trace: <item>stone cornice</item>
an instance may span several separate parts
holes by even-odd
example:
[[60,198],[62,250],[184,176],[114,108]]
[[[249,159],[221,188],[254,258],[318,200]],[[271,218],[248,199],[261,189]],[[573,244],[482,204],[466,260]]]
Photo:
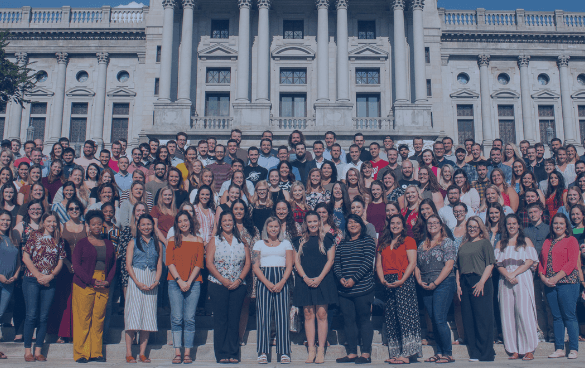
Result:
[[570,56],[568,55],[560,55],[557,60],[557,63],[559,67],[568,67]]
[[316,5],[317,9],[324,9],[322,8],[328,9],[329,7],[329,0],[316,0]]
[[145,40],[146,36],[145,29],[123,29],[117,30],[91,29],[77,30],[71,29],[43,30],[32,29],[28,30],[9,31],[8,40],[24,40],[28,41],[43,40]]
[[336,5],[336,9],[347,9],[349,5],[349,0],[337,0]]
[[480,67],[485,66],[489,66],[490,59],[490,55],[485,54],[481,54],[479,55],[478,56],[478,64]]
[[521,67],[526,67],[529,65],[530,57],[529,55],[520,55],[518,58],[518,66]]
[[549,33],[491,33],[462,31],[442,30],[441,42],[467,42],[476,43],[480,42],[493,44],[512,43],[535,43],[558,44],[585,44],[585,33],[557,33],[553,34]]
[[28,61],[28,54],[24,52],[18,52],[14,54],[16,55],[15,56],[17,64],[24,65],[26,65]]
[[272,4],[272,0],[258,0],[257,3],[259,9],[270,9],[270,8]]
[[57,61],[60,64],[66,64],[68,60],[68,53],[62,52],[58,52],[54,55],[56,55]]
[[100,52],[102,53],[96,53],[97,58],[98,60],[98,64],[107,64],[109,60],[109,54],[105,52]]

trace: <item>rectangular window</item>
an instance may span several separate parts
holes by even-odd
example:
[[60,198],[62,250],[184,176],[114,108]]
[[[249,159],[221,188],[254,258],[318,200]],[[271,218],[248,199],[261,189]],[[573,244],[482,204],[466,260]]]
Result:
[[128,139],[130,107],[130,103],[114,103],[112,113],[112,121],[111,140],[112,142],[116,141],[120,139]]
[[229,93],[207,93],[206,97],[205,116],[230,116],[230,97]]
[[159,94],[160,79],[159,78],[155,78],[154,87],[154,96],[158,96]]
[[357,117],[380,117],[380,94],[356,94],[356,101]]
[[295,84],[299,85],[306,84],[306,69],[280,69],[280,84]]
[[161,62],[162,46],[160,45],[158,45],[156,49],[156,63]]
[[33,102],[31,105],[31,114],[34,115],[41,114],[43,115],[47,113],[47,103],[45,102]]
[[1,115],[5,115],[7,111],[7,103],[5,102],[0,102],[0,113]]
[[229,38],[229,20],[212,20],[211,23],[211,38],[220,39],[225,39]]
[[70,136],[69,138],[71,142],[84,142],[86,137],[87,118],[77,117],[71,117],[70,128]]
[[283,20],[283,29],[284,39],[304,39],[304,20]]
[[376,24],[375,21],[358,21],[358,39],[375,39],[376,37],[376,32],[375,28]]
[[516,143],[516,134],[514,114],[514,105],[498,105],[498,117],[500,137],[505,143]]
[[580,133],[581,141],[585,140],[585,105],[580,105],[582,106],[578,106],[578,117],[579,121]]
[[356,84],[380,84],[380,70],[378,69],[356,69]]
[[31,112],[30,122],[30,126],[34,128],[33,139],[43,139],[45,135],[46,120],[47,108],[47,102],[31,102],[31,107],[30,114]]
[[425,47],[425,63],[430,64],[430,49],[429,47]]
[[0,117],[0,133],[2,136],[2,138],[4,138],[4,134],[6,115],[5,117],[7,110],[7,103],[5,102],[0,102],[0,115],[3,115],[1,116]]
[[539,105],[538,108],[539,123],[540,139],[541,143],[546,145],[549,140],[556,137],[556,129],[554,113],[554,105]]
[[426,81],[427,93],[427,97],[432,97],[432,84],[431,79],[427,79]]
[[457,105],[457,114],[458,136],[458,143],[461,144],[468,138],[475,139],[474,118],[473,105]]
[[206,83],[217,84],[231,84],[231,69],[208,68],[206,75]]
[[306,94],[281,94],[280,99],[280,117],[306,117]]

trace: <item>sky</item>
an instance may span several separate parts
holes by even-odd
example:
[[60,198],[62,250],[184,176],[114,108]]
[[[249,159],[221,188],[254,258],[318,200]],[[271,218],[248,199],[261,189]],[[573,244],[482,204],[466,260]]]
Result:
[[[548,0],[471,0],[438,0],[439,7],[450,9],[473,9],[478,7],[482,7],[489,10],[505,10],[522,9],[536,11],[552,11],[556,9],[561,9],[565,11],[580,12],[585,11],[585,7],[582,0],[557,0],[552,3]],[[6,8],[19,7],[26,5],[33,7],[60,7],[66,5],[73,7],[100,7],[104,5],[116,6],[122,4],[127,4],[131,0],[25,0],[0,0],[0,8]],[[150,0],[136,0],[148,5]],[[354,2],[360,0],[350,0]]]

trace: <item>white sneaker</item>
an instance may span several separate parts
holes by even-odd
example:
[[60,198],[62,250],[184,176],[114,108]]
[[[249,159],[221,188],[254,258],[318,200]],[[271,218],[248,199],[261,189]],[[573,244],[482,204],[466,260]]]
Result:
[[467,361],[472,362],[479,362],[479,359],[471,359],[471,358]]

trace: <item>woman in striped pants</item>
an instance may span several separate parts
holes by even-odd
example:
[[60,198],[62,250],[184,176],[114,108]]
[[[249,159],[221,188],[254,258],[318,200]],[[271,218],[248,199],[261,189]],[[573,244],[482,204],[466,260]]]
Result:
[[289,310],[289,293],[288,280],[292,273],[294,254],[292,246],[288,240],[284,240],[284,234],[281,229],[281,224],[277,217],[271,216],[266,220],[262,235],[262,240],[256,242],[253,247],[252,260],[253,270],[258,280],[256,293],[257,305],[257,323],[258,339],[257,344],[258,360],[259,364],[268,364],[267,355],[269,351],[270,327],[272,313],[274,313],[277,333],[276,346],[277,353],[281,359],[281,363],[290,363],[290,359]]

